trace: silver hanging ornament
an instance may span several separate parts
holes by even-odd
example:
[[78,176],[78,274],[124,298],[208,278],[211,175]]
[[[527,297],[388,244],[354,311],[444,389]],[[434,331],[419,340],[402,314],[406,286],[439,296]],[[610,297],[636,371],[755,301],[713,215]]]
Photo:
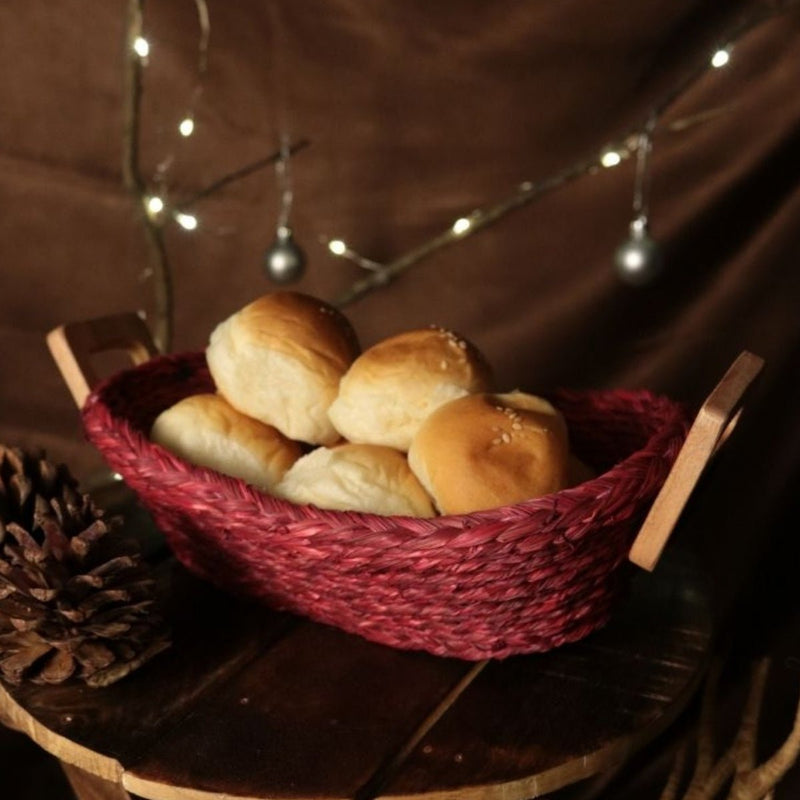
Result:
[[290,151],[288,137],[282,136],[280,155],[275,165],[276,175],[280,192],[280,209],[275,240],[265,252],[263,266],[266,276],[275,283],[286,284],[295,282],[301,278],[305,272],[306,260],[305,254],[296,242],[289,224],[289,217],[293,200],[290,170]]
[[637,154],[633,206],[634,218],[630,225],[628,238],[617,248],[614,258],[615,270],[622,281],[634,286],[644,286],[656,278],[663,268],[664,260],[662,247],[649,235],[647,213],[647,194],[649,179],[649,161],[652,144],[652,133],[656,120],[655,115],[651,115],[645,129],[639,136]]
[[278,284],[286,284],[295,282],[301,278],[305,271],[306,259],[303,251],[294,240],[291,228],[287,226],[278,226],[276,233],[276,238],[272,245],[268,248],[264,256],[264,270],[268,278]]
[[631,223],[629,237],[617,249],[615,255],[615,267],[620,278],[627,283],[636,286],[643,286],[650,282],[661,272],[664,262],[662,247],[649,235],[646,218],[638,217]]

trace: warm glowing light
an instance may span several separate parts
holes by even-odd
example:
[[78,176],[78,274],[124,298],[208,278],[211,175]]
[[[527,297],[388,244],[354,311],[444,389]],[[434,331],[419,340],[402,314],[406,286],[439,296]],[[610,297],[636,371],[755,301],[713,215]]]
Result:
[[340,256],[346,254],[347,248],[345,242],[339,239],[333,239],[328,244],[328,248],[330,252],[336,255]]
[[715,68],[720,68],[728,64],[730,58],[730,54],[729,50],[723,48],[716,51],[711,58],[711,65]]
[[160,197],[156,196],[150,196],[146,201],[146,205],[147,211],[151,214],[155,215],[160,213],[164,208],[164,202]]
[[150,47],[148,42],[143,36],[137,36],[133,42],[133,48],[136,54],[142,58],[146,58],[149,54]]
[[472,226],[472,222],[467,218],[459,218],[454,222],[452,226],[452,230],[455,234],[460,235],[466,233]]
[[182,136],[187,137],[191,136],[194,131],[195,124],[193,119],[189,116],[186,116],[180,123],[178,127],[180,132]]
[[183,228],[188,231],[195,230],[198,225],[198,220],[194,215],[182,212],[178,212],[175,216],[177,223]]
[[616,166],[621,163],[622,159],[621,154],[616,151],[608,151],[602,154],[600,161],[603,166],[608,168]]

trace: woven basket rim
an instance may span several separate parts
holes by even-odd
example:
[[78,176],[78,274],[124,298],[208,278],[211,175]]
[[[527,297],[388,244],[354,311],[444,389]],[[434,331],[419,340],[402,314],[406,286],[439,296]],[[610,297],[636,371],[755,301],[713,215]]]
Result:
[[[686,434],[686,416],[682,406],[669,398],[646,389],[604,389],[593,390],[558,389],[546,395],[557,404],[559,399],[592,396],[630,396],[670,411],[662,426],[652,432],[644,445],[596,476],[577,485],[524,501],[472,512],[468,514],[443,514],[428,518],[400,515],[384,515],[360,511],[325,509],[312,504],[297,504],[256,488],[242,479],[229,476],[207,467],[192,464],[152,441],[144,431],[131,424],[128,418],[117,413],[113,414],[114,422],[131,443],[136,453],[154,453],[175,473],[185,475],[223,493],[252,503],[262,514],[279,516],[289,521],[316,521],[322,524],[350,525],[375,530],[394,528],[406,521],[412,521],[417,529],[428,528],[432,531],[445,527],[461,528],[487,524],[517,516],[521,519],[535,513],[554,511],[560,500],[566,501],[588,491],[602,493],[617,480],[617,476],[628,471],[639,461],[644,461],[663,449],[662,443]],[[139,373],[145,374],[155,366],[165,362],[181,363],[205,361],[204,352],[182,352],[177,354],[158,355],[143,364],[119,371],[99,382],[89,395],[82,409],[84,423],[98,404],[110,410],[104,398],[119,382]]]
[[214,390],[203,352],[159,357],[105,379],[90,396],[82,409],[87,437],[135,490],[156,521],[179,560],[194,573],[228,590],[390,646],[473,660],[546,650],[579,639],[607,622],[624,583],[626,557],[645,504],[652,502],[685,438],[689,421],[679,404],[646,390],[564,390],[552,394],[574,432],[574,452],[602,472],[577,486],[519,503],[463,514],[423,518],[326,509],[291,503],[212,469],[192,465],[149,440],[150,427],[157,414],[184,396]]

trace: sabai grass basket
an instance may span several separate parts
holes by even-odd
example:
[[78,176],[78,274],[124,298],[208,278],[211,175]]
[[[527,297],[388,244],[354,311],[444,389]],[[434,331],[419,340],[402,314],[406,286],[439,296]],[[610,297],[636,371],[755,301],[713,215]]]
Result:
[[[573,451],[597,471],[597,477],[569,489],[518,504],[474,513],[425,519],[333,511],[298,505],[264,494],[242,481],[188,463],[148,440],[150,426],[160,412],[187,395],[214,390],[202,353],[156,356],[146,330],[134,314],[60,327],[49,336],[50,347],[80,407],[87,437],[148,508],[177,558],[192,572],[222,588],[393,647],[474,660],[548,650],[583,637],[607,622],[623,584],[633,539],[647,552],[639,563],[656,558],[694,482],[678,478],[659,510],[652,503],[666,488],[690,426],[680,405],[646,391],[568,391],[551,398],[567,419]],[[93,351],[124,346],[139,364],[95,385],[88,360]],[[710,455],[734,406],[705,425],[706,458]],[[657,515],[650,534],[640,527],[648,513]]]

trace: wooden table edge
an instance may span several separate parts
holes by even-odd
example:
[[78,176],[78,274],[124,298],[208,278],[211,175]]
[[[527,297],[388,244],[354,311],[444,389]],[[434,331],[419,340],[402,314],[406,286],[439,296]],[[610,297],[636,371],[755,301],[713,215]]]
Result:
[[[392,792],[391,788],[407,767],[410,755],[423,745],[428,731],[436,726],[438,719],[418,737],[387,774],[373,784],[368,780],[352,794],[359,800],[526,800],[599,774],[620,764],[633,752],[653,740],[671,725],[687,706],[707,671],[711,651],[707,650],[694,662],[692,670],[669,706],[638,730],[615,738],[593,752],[588,752],[538,774],[447,789],[424,790],[412,793]],[[12,728],[25,734],[44,750],[66,764],[72,765],[92,775],[149,800],[293,800],[320,800],[316,796],[278,794],[270,795],[232,794],[159,781],[136,773],[138,761],[125,767],[116,759],[71,741],[66,735],[53,731],[15,700],[10,688],[0,681],[0,721]],[[350,794],[327,796],[325,800],[348,800]]]
[[[654,740],[670,726],[686,708],[700,685],[707,671],[710,660],[708,654],[702,664],[677,700],[660,716],[649,725],[633,735],[619,737],[598,750],[559,765],[534,776],[496,783],[486,783],[465,788],[447,789],[409,794],[391,793],[379,793],[373,798],[364,798],[359,800],[529,800],[558,790],[599,774],[606,768],[610,769],[621,763],[626,758]],[[293,800],[314,800],[311,798],[293,798]],[[183,796],[176,796],[175,800],[183,800]],[[162,800],[162,798],[149,798],[149,800]],[[286,798],[274,798],[273,800],[286,800]]]
[[103,755],[84,746],[71,741],[66,737],[49,729],[17,703],[8,692],[4,684],[0,683],[0,721],[8,727],[24,734],[45,751],[60,761],[77,767],[95,776],[114,783],[120,783],[124,768],[116,759]]
[[[500,783],[488,783],[476,786],[410,794],[380,793],[374,796],[375,800],[529,800],[599,774],[606,768],[610,769],[623,762],[625,758],[653,740],[667,729],[685,709],[704,677],[709,662],[707,657],[702,667],[698,669],[678,700],[670,706],[669,710],[633,736],[619,737],[598,750],[565,763],[532,777],[526,777]],[[224,794],[179,785],[165,784],[138,776],[133,768],[121,772],[121,784],[126,790],[149,800],[261,800],[319,800],[311,797],[275,795],[274,797]],[[326,797],[325,800],[353,800],[349,797]],[[373,800],[368,795],[358,800]]]
[[[594,775],[621,762],[630,754],[656,738],[682,713],[695,693],[705,673],[708,662],[697,671],[680,696],[667,711],[635,735],[615,739],[599,750],[560,765],[538,775],[504,782],[410,794],[378,793],[374,800],[498,800],[527,800],[559,789]],[[0,720],[9,727],[25,734],[41,748],[61,761],[75,766],[97,777],[117,784],[129,792],[150,800],[219,800],[223,797],[232,800],[287,800],[286,796],[264,797],[226,794],[183,786],[162,783],[138,776],[134,768],[127,770],[116,760],[73,742],[43,725],[13,699],[0,683]],[[294,797],[290,800],[314,800],[318,798]],[[346,796],[338,800],[352,800]],[[325,800],[337,800],[332,796]]]
[[[506,781],[408,794],[377,791],[357,800],[473,800],[528,800],[594,776],[623,762],[626,757],[655,739],[682,713],[695,693],[707,670],[709,659],[708,652],[679,696],[660,716],[634,734],[618,737],[600,749],[559,765],[537,775]],[[4,685],[0,682],[0,722],[26,735],[41,748],[61,761],[74,766],[96,777],[113,783],[147,800],[266,800],[319,800],[311,797],[277,795],[273,796],[234,795],[173,784],[167,784],[137,775],[135,767],[125,769],[119,761],[74,742],[46,727],[14,700]],[[404,758],[382,784],[386,785],[403,772]],[[324,800],[353,800],[348,795],[338,798],[331,796]]]

